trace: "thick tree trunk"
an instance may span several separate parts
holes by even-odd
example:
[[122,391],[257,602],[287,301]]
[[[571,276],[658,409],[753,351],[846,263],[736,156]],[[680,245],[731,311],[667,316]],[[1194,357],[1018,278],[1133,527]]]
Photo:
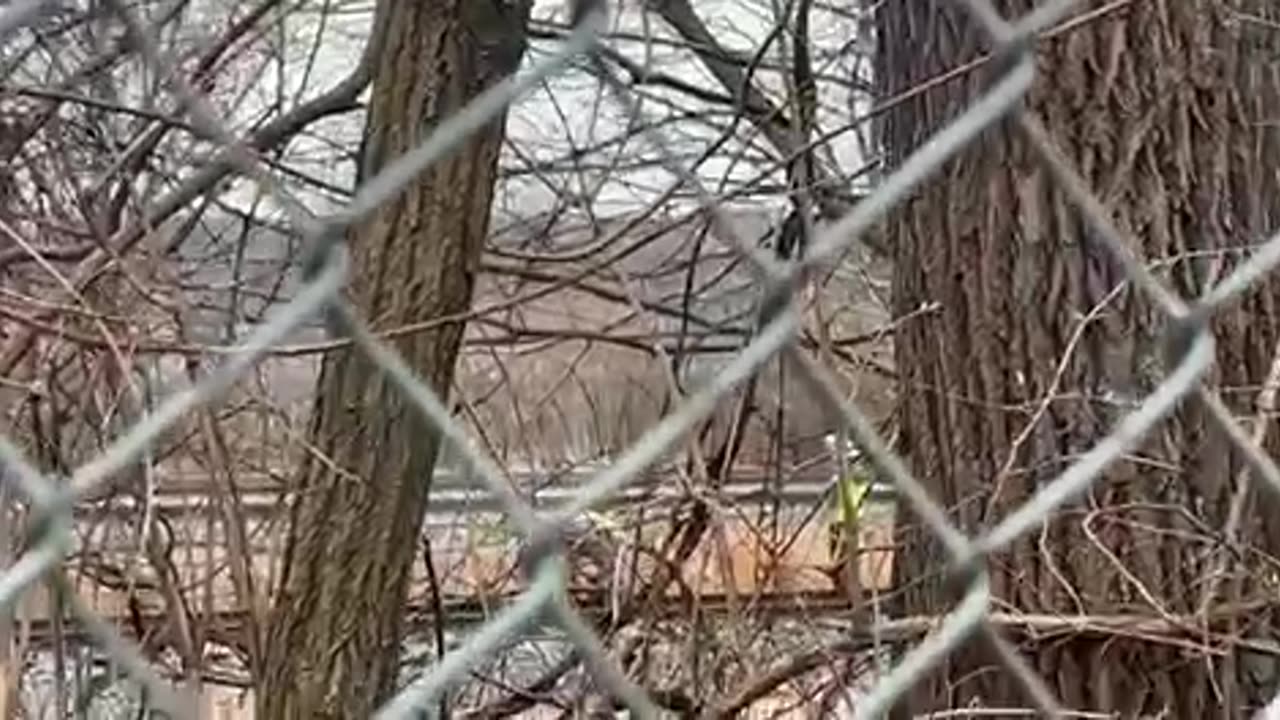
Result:
[[[993,128],[897,210],[886,226],[896,257],[896,312],[905,314],[928,301],[942,301],[942,311],[903,325],[896,335],[903,440],[912,468],[971,535],[1016,507],[1107,433],[1160,379],[1155,343],[1161,319],[1106,253],[1014,129]],[[1140,252],[1183,296],[1194,296],[1245,258],[1245,247],[1275,231],[1280,217],[1280,62],[1279,6],[1266,0],[1179,0],[1167,2],[1079,3],[1079,12],[1110,6],[1103,14],[1040,43],[1037,84],[1027,103],[1125,230],[1141,240]],[[1030,613],[1187,615],[1200,628],[1199,607],[1240,462],[1197,403],[1189,401],[1124,462],[1113,466],[1087,497],[990,562],[997,607]],[[1202,650],[1191,636],[1183,643],[1084,633],[1039,640],[1011,635],[1068,709],[1178,718],[1233,717],[1274,689],[1251,674],[1260,668],[1229,645]],[[956,1],[922,0],[880,4],[878,75],[888,98],[984,53],[983,37]],[[1238,416],[1250,416],[1280,331],[1280,284],[1272,279],[1214,322],[1218,363],[1211,377]],[[904,701],[901,715],[979,703],[989,707],[1028,707],[1012,678],[977,641],[961,650]],[[895,164],[974,100],[989,76],[978,70],[916,96],[885,115],[882,138]],[[1270,636],[1275,598],[1267,560],[1246,552],[1211,608],[1208,630]],[[955,598],[939,577],[944,555],[927,531],[916,528],[895,575],[905,587],[901,611],[909,615],[944,613]],[[1274,506],[1260,495],[1250,505],[1245,540],[1275,554]],[[1044,396],[1055,398],[1016,453],[1010,474],[993,482]],[[1018,17],[1037,2],[1009,0],[995,3],[1007,18]],[[1226,604],[1260,602],[1265,612],[1233,613]],[[1273,453],[1280,445],[1273,427],[1266,440]],[[1077,344],[1071,340],[1085,317],[1088,324]],[[1063,356],[1070,358],[1060,379],[1055,380]]]
[[[328,354],[323,363],[310,433],[314,452],[299,469],[283,573],[267,638],[257,717],[263,719],[366,718],[392,694],[397,678],[404,602],[439,440],[380,371],[355,349]],[[504,121],[498,118],[429,170],[352,233],[353,275],[348,297],[378,327],[400,326],[464,312],[469,305],[488,222]],[[362,169],[366,177],[422,142],[438,122],[518,66],[524,49],[528,4],[483,0],[382,1],[377,4],[375,24],[384,34],[371,94]],[[441,395],[447,395],[464,326],[453,323],[395,340],[397,352]]]

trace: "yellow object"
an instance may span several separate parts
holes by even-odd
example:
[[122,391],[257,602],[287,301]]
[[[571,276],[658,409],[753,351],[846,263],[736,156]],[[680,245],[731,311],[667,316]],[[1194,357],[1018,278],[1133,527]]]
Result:
[[872,485],[870,477],[859,467],[852,467],[846,475],[837,482],[835,517],[831,525],[831,550],[833,558],[843,556],[844,547],[858,547],[858,528],[861,512]]
[[840,524],[846,526],[851,524],[856,526],[864,502],[871,488],[871,480],[860,469],[852,468],[846,476],[840,480],[837,486],[837,511]]

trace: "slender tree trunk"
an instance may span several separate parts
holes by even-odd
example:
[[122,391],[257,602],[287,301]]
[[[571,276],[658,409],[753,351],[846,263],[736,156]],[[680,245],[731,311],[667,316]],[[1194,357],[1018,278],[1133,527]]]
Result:
[[[990,130],[898,209],[886,226],[896,255],[895,310],[904,314],[929,301],[941,301],[942,311],[903,325],[896,335],[903,445],[913,470],[967,533],[976,534],[1007,514],[1099,440],[1163,377],[1157,361],[1160,314],[1130,285],[1015,129],[1004,125]],[[1247,247],[1275,231],[1280,213],[1280,74],[1280,5],[1264,0],[1139,0],[1125,4],[1082,1],[1077,14],[1101,8],[1102,14],[1040,43],[1037,84],[1025,106],[1043,123],[1159,275],[1186,297],[1195,296],[1246,258]],[[1207,614],[1198,613],[1212,564],[1224,555],[1219,539],[1241,462],[1197,402],[1189,400],[1127,459],[1113,466],[1085,499],[990,561],[996,607],[1031,613],[1093,614],[1138,613],[1155,619],[1190,616],[1191,630],[1178,643],[1098,633],[1039,639],[1010,634],[1069,710],[1180,718],[1235,717],[1276,689],[1256,672],[1273,673],[1228,644],[1204,651],[1197,630],[1270,637],[1276,592],[1269,577],[1275,563],[1248,549],[1234,561]],[[888,98],[985,53],[985,40],[957,2],[921,0],[880,4],[878,77]],[[1271,279],[1214,322],[1219,354],[1211,378],[1238,417],[1250,416],[1280,333],[1280,284]],[[977,703],[987,707],[1026,708],[1030,703],[977,639],[904,699],[898,716]],[[979,69],[914,97],[884,116],[881,139],[895,164],[976,99],[990,75]],[[914,528],[896,567],[905,615],[945,613],[957,596],[941,582],[944,554],[925,529]],[[1255,495],[1247,508],[1244,540],[1274,556],[1280,523],[1267,496]],[[995,3],[1007,18],[1018,17],[1038,2],[1007,0]],[[1054,398],[1021,445],[1013,447],[1046,395]],[[1274,426],[1265,438],[1270,451],[1280,450]],[[1230,604],[1252,602],[1257,609],[1244,614]],[[1012,471],[995,481],[1012,451]]]
[[[257,714],[260,719],[366,718],[393,693],[397,680],[404,603],[438,447],[438,437],[410,408],[384,375],[355,349],[328,354],[323,362],[310,433],[314,452],[299,469],[281,583],[268,633]],[[498,118],[429,170],[352,233],[353,274],[349,299],[379,327],[400,326],[464,312],[469,306],[488,221],[505,119]],[[375,30],[384,33],[371,93],[361,172],[366,178],[396,157],[419,145],[439,121],[518,66],[524,50],[528,4],[483,0],[380,1],[375,12]],[[452,323],[396,340],[396,349],[436,392],[447,396],[464,325]]]

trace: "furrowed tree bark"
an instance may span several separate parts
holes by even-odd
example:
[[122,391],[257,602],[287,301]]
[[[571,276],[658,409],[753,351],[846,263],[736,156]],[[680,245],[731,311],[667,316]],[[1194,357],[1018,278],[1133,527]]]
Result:
[[[895,342],[903,448],[914,472],[971,536],[993,525],[1105,436],[1165,375],[1158,361],[1162,316],[1131,285],[1011,123],[992,128],[897,208],[885,225],[895,256],[894,303],[899,314],[939,300],[942,310],[898,329]],[[1280,211],[1280,63],[1280,6],[1260,0],[1178,0],[1174,2],[1134,2],[1039,44],[1037,84],[1025,104],[1105,204],[1113,220],[1142,244],[1135,249],[1184,297],[1194,297],[1248,258],[1250,247],[1276,230]],[[1242,463],[1200,403],[1189,398],[1124,461],[1112,466],[1084,499],[1058,512],[1038,531],[990,559],[996,609],[1028,613],[1204,617],[1202,630],[1274,638],[1276,593],[1274,572],[1279,526],[1274,501],[1257,491],[1246,497],[1243,551],[1227,566],[1229,575],[1203,615],[1200,607]],[[1176,646],[1122,634],[1091,633],[1044,638],[1010,635],[1068,710],[1173,718],[1241,717],[1276,691],[1275,667],[1226,644]],[[880,4],[877,78],[887,98],[988,51],[983,35],[956,2],[924,0]],[[1250,417],[1280,331],[1280,283],[1271,278],[1213,320],[1218,360],[1208,379],[1238,417]],[[988,649],[974,639],[901,700],[896,717],[958,707],[1026,708],[1030,703]],[[923,93],[884,115],[881,138],[894,166],[975,101],[990,78],[990,68]],[[904,617],[947,612],[959,595],[941,581],[946,556],[927,530],[915,527],[896,565]],[[1036,4],[1028,0],[995,2],[1006,18],[1017,18]],[[1274,426],[1264,440],[1273,457],[1280,447]],[[1017,448],[1014,441],[1033,418],[1032,431]],[[1253,604],[1254,612],[1230,611],[1230,603]],[[1079,14],[1105,5],[1079,2]],[[1053,398],[1039,418],[1035,411],[1045,397]],[[1011,472],[1000,473],[1012,452]]]
[[[298,469],[282,576],[269,626],[257,707],[260,719],[367,718],[394,693],[401,650],[402,614],[439,443],[437,434],[410,407],[385,376],[356,349],[331,353],[323,360],[309,434],[315,452]],[[505,118],[498,117],[422,175],[350,234],[353,274],[348,291],[350,301],[377,326],[397,326],[460,313],[468,308],[486,234]],[[360,174],[367,177],[428,138],[434,125],[517,67],[523,55],[529,3],[494,0],[382,0],[375,9],[375,29],[386,34],[374,70]],[[438,394],[447,396],[464,327],[460,322],[392,341],[397,351]]]

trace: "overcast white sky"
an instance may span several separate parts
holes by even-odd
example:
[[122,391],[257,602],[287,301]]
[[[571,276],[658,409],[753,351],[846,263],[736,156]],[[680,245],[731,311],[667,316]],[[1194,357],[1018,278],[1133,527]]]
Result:
[[[518,103],[508,116],[509,147],[503,165],[521,176],[503,183],[494,212],[517,215],[544,212],[554,205],[554,194],[546,181],[527,172],[528,163],[562,158],[571,146],[587,147],[621,134],[626,126],[620,108],[599,93],[599,82],[579,70],[557,78]],[[284,27],[289,66],[281,69],[275,63],[241,68],[241,83],[229,82],[227,88],[251,83],[254,87],[234,114],[241,123],[279,100],[277,90],[281,85],[309,96],[324,91],[349,71],[360,52],[368,27],[372,2],[330,3],[340,10],[322,18],[316,2],[311,10],[294,13]],[[554,175],[555,185],[570,181],[574,193],[595,193],[594,210],[602,216],[640,209],[675,180],[667,171],[650,167],[620,171],[612,167],[616,162],[652,152],[648,143],[635,139],[583,160],[583,165],[600,169]],[[325,121],[290,146],[289,161],[312,174],[340,184],[348,183],[352,166],[335,152],[334,140],[349,150],[358,142],[362,118],[356,113]],[[694,6],[725,45],[742,52],[753,53],[771,26],[772,0],[698,0]],[[848,78],[854,72],[846,52],[834,61],[829,57],[856,37],[855,23],[828,12],[816,11],[813,29],[819,74]],[[757,160],[767,147],[745,123],[738,134],[746,143],[732,143],[701,168],[701,177],[713,191],[758,174],[751,160],[734,157],[751,147]],[[649,59],[656,69],[722,93],[720,86],[692,55],[656,44]],[[680,151],[695,154],[720,135],[721,129],[694,118],[668,124],[665,131]],[[835,128],[852,115],[858,99],[846,88],[822,84],[825,127]],[[613,28],[643,37],[646,29],[636,0],[629,1],[612,19]],[[840,136],[832,146],[836,160],[845,171],[860,166],[862,155],[852,133]],[[563,0],[538,0],[533,15],[541,20],[563,17]],[[615,47],[640,63],[646,60],[644,42],[616,41]],[[673,111],[650,99],[642,106],[649,118],[669,118]],[[526,57],[526,65],[546,57],[551,43],[536,41]],[[663,21],[651,14],[648,31],[656,37],[671,37]],[[760,73],[772,93],[784,91],[776,74]],[[699,108],[693,100],[668,93],[685,108]],[[647,89],[655,100],[665,96],[661,89]],[[315,196],[319,211],[325,203]]]

